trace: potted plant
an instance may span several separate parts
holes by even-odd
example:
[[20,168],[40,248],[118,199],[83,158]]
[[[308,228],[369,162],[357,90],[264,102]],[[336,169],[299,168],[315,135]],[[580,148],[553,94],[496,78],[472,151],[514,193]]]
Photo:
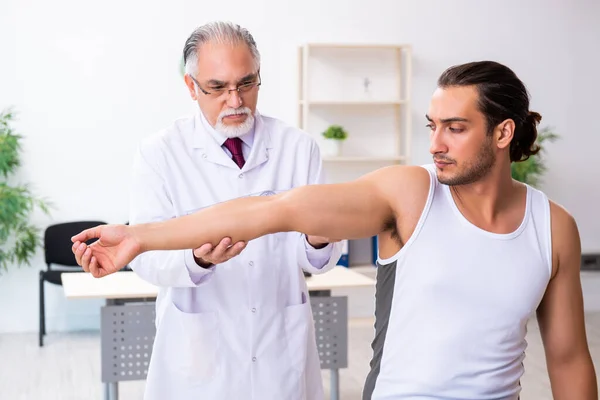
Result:
[[341,146],[343,141],[347,139],[348,134],[342,126],[338,125],[330,125],[322,134],[325,139],[325,148],[324,154],[328,156],[338,156],[342,153]]
[[513,162],[511,165],[511,172],[513,179],[517,180],[535,187],[541,183],[541,178],[547,169],[543,157],[544,149],[543,145],[546,141],[551,142],[559,138],[559,136],[553,132],[551,128],[546,127],[538,132],[536,143],[540,148],[540,151],[526,160],[521,162]]
[[9,180],[20,165],[21,136],[15,133],[11,125],[15,115],[13,111],[9,109],[0,112],[0,175],[3,175],[0,179],[0,273],[7,271],[9,266],[15,264],[19,266],[26,264],[30,266],[30,262],[38,247],[42,247],[42,240],[39,229],[30,222],[33,213],[37,207],[48,215],[48,203],[34,195],[26,184],[20,185],[9,184]]

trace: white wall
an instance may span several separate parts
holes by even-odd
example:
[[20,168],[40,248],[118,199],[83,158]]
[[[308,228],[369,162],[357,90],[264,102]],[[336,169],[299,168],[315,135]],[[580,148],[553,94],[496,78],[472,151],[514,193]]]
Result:
[[[544,188],[550,196],[571,210],[579,222],[584,251],[600,251],[600,223],[591,216],[600,200],[600,176],[594,163],[600,143],[596,125],[596,98],[600,85],[596,75],[600,62],[596,44],[600,41],[600,4],[592,0],[551,1],[545,0],[486,2],[475,0],[353,1],[343,0],[290,2],[278,0],[212,2],[171,0],[81,2],[72,0],[3,0],[0,4],[0,108],[13,104],[21,114],[17,129],[26,136],[24,162],[19,178],[32,183],[37,193],[51,198],[56,206],[51,218],[36,218],[41,225],[69,220],[96,218],[118,223],[127,219],[127,177],[134,148],[138,140],[164,126],[178,116],[193,109],[178,71],[181,50],[186,37],[195,26],[214,19],[230,19],[248,27],[254,34],[263,56],[260,110],[295,124],[297,120],[297,46],[305,42],[362,42],[409,43],[414,46],[413,85],[413,163],[429,162],[428,138],[423,119],[437,76],[449,65],[480,59],[494,59],[510,65],[527,84],[533,96],[531,107],[544,115],[543,125],[553,125],[564,138],[548,148],[549,170]],[[37,327],[37,271],[43,264],[40,254],[32,268],[14,269],[0,278],[0,331],[35,331]],[[65,302],[60,288],[48,288],[48,330],[57,330],[97,326],[98,302]]]

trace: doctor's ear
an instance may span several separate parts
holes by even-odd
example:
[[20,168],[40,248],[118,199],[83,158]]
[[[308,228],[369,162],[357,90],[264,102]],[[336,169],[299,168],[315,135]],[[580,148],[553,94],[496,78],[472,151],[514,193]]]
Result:
[[184,75],[184,79],[186,86],[187,86],[190,93],[191,98],[196,101],[197,101],[197,91],[195,84],[193,80],[188,73]]

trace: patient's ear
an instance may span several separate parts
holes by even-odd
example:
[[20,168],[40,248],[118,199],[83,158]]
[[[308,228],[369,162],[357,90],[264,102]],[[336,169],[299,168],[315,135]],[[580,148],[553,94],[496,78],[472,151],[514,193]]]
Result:
[[493,133],[497,147],[503,149],[509,147],[511,142],[514,138],[515,124],[512,119],[507,119],[498,124],[495,129]]

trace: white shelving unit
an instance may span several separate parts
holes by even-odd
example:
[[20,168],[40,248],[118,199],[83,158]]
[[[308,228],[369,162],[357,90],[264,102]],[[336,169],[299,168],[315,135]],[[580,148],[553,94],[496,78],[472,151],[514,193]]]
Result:
[[[411,72],[411,49],[410,45],[319,44],[309,43],[299,47],[299,127],[313,135],[321,147],[324,164],[324,173],[327,182],[347,181],[381,167],[393,164],[408,164],[410,160],[411,134],[410,86]],[[361,241],[351,241],[348,245],[350,266],[372,267],[372,244]],[[341,153],[336,155],[327,154],[326,139],[320,134],[331,125],[341,125],[348,133],[348,138],[343,142]]]
[[[299,47],[299,126],[306,131],[313,134],[323,149],[327,148],[321,133],[330,125],[341,125],[348,133],[348,138],[343,142],[341,154],[334,156],[323,152],[323,158],[331,172],[350,171],[360,174],[387,164],[408,163],[410,159],[411,116],[410,109],[411,46],[407,45],[368,44],[332,44],[310,43]],[[351,167],[348,163],[359,163],[360,167]],[[352,179],[356,174],[352,176],[335,180]]]

